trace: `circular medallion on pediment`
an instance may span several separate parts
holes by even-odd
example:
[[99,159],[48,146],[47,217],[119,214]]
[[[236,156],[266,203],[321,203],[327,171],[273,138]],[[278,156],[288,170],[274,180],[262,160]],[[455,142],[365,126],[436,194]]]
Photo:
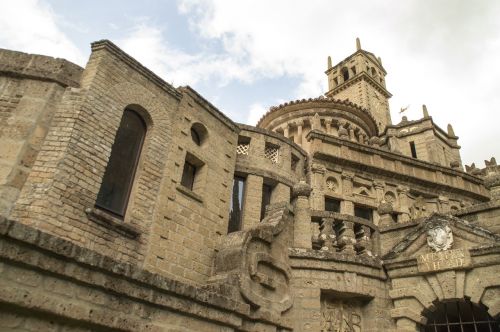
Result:
[[450,249],[453,243],[453,236],[452,231],[450,227],[446,225],[436,225],[427,230],[427,242],[429,246],[434,252],[443,251]]

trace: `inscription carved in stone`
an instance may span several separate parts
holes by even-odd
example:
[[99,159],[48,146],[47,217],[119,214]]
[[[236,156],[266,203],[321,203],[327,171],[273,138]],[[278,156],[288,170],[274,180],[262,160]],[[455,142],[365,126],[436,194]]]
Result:
[[446,270],[468,267],[471,263],[470,254],[468,250],[460,249],[455,249],[446,251],[423,254],[417,257],[417,265],[418,271],[423,273],[428,272]]
[[325,298],[322,302],[322,308],[320,330],[322,332],[356,332],[361,331],[362,322],[361,315],[361,304],[355,300],[342,300]]

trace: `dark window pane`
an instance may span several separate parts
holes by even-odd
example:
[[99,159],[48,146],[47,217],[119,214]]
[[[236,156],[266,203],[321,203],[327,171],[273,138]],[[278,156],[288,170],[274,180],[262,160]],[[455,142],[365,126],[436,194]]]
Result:
[[411,154],[413,158],[417,158],[417,155],[415,143],[413,141],[408,144],[410,144]]
[[230,212],[228,229],[228,233],[229,233],[241,230],[242,215],[243,209],[243,198],[245,187],[245,178],[235,177],[233,181],[233,189],[231,199]]
[[357,207],[355,207],[354,212],[355,216],[366,219],[370,221],[372,221],[372,210],[367,208]]
[[196,166],[187,161],[185,161],[183,172],[181,180],[181,185],[191,190],[193,190],[194,181],[196,172]]
[[126,109],[123,114],[112,148],[110,158],[104,174],[100,190],[97,197],[96,206],[120,216],[124,216],[134,177],[146,131],[146,126],[142,119],[136,112]]
[[458,315],[458,309],[457,302],[451,302],[446,304],[447,313],[448,317],[448,323],[455,323],[460,321]]
[[260,218],[261,220],[264,218],[265,214],[265,210],[266,206],[270,204],[271,200],[272,189],[273,189],[270,185],[264,184],[263,183],[262,193],[262,197],[261,214]]
[[470,302],[460,301],[459,304],[459,311],[461,318],[462,322],[472,322],[473,320],[471,306]]
[[469,300],[464,299],[460,301],[440,303],[436,305],[437,310],[426,315],[428,319],[426,327],[426,331],[433,330],[429,328],[435,328],[436,331],[449,331],[472,332],[490,331],[490,326],[492,327],[491,331],[499,331],[498,326],[498,321],[496,321],[489,315],[484,306],[471,303]]
[[338,212],[340,212],[340,201],[338,200],[326,197],[325,198],[325,211]]

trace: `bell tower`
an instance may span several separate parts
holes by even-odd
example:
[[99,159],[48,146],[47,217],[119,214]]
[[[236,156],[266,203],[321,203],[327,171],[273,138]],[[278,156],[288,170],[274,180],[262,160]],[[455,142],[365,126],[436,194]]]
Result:
[[326,94],[326,96],[338,99],[348,99],[354,103],[364,108],[368,109],[375,119],[379,128],[379,132],[383,132],[387,125],[392,124],[390,114],[388,100],[392,95],[386,90],[385,80],[386,72],[382,65],[381,59],[376,57],[373,53],[363,50],[359,38],[356,38],[356,52],[334,66],[332,66],[332,62],[330,57],[328,57],[328,67],[325,73],[327,74],[329,90]]

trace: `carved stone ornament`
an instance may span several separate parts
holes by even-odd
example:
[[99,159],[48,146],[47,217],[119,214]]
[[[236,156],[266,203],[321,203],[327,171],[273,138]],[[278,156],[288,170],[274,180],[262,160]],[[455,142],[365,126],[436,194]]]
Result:
[[453,236],[451,228],[447,225],[443,224],[433,224],[427,231],[427,242],[429,246],[432,250],[436,252],[443,251],[450,249],[453,243]]

